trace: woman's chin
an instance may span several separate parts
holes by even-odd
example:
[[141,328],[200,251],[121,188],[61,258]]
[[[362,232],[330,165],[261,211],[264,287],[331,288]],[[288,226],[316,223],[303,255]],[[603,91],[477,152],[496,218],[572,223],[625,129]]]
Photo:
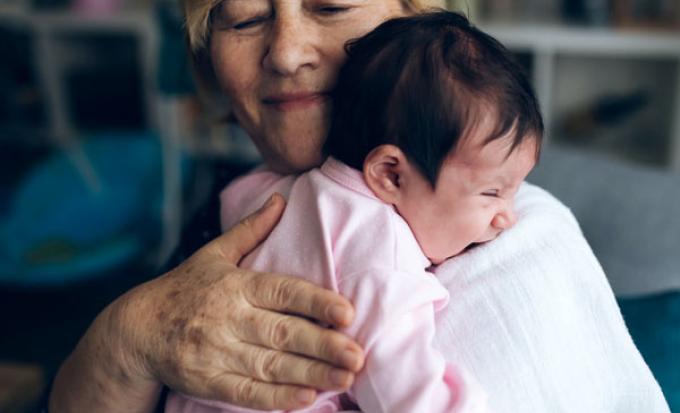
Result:
[[319,166],[323,163],[324,159],[320,153],[304,153],[299,152],[295,153],[280,154],[279,156],[263,156],[264,160],[268,167],[279,174],[290,175],[300,174]]

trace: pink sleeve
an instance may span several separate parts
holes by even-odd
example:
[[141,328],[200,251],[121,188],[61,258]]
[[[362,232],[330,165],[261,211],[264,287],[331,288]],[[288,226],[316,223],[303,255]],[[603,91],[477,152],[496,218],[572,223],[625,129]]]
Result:
[[358,375],[350,393],[363,411],[399,413],[404,412],[487,412],[485,395],[471,378],[452,365],[447,363],[440,352],[433,347],[435,328],[435,305],[449,296],[446,290],[429,274],[383,273],[373,270],[343,280],[341,290],[355,306],[356,316],[353,324],[356,330],[348,330],[364,347],[366,354],[365,366]]

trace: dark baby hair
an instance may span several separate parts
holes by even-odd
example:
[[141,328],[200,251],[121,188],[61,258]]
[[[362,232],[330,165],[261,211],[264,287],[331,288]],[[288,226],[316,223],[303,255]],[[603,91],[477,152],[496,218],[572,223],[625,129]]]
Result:
[[513,134],[513,140],[508,155],[527,138],[535,139],[538,158],[544,127],[538,103],[527,77],[506,48],[493,38],[472,26],[466,17],[455,12],[437,11],[387,21],[365,36],[347,44],[348,59],[340,71],[337,84],[332,93],[333,111],[324,152],[359,170],[363,169],[364,160],[371,150],[383,144],[393,144],[400,148],[434,187],[442,164],[458,145],[488,114],[496,122],[485,143]]

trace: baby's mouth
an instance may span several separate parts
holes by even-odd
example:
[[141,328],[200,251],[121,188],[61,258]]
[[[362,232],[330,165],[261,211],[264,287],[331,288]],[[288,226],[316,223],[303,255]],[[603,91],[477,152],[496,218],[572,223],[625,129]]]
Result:
[[431,268],[430,266],[428,270],[434,269],[435,268],[441,264],[452,258],[459,256],[489,241],[484,241],[482,242],[474,242],[465,247],[464,249],[459,252],[444,259],[439,262],[431,261],[432,263]]
[[435,266],[440,264],[450,259],[461,255],[472,249],[476,248],[476,247],[485,243],[486,242],[476,242],[470,244],[463,249],[459,252],[455,254],[448,257],[440,262],[441,263],[434,264]]
[[486,242],[475,242],[468,245],[468,246],[464,248],[463,252],[466,252],[479,246],[485,243]]

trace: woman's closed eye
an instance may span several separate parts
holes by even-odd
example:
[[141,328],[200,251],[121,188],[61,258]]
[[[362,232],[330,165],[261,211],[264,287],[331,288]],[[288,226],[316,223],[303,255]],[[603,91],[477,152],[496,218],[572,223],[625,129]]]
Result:
[[238,31],[241,31],[256,27],[261,24],[266,22],[270,16],[266,15],[261,16],[257,16],[231,24],[230,27],[231,28]]
[[252,0],[248,0],[245,2],[222,2],[211,11],[210,16],[211,23],[216,29],[223,30],[227,30],[244,31],[259,26],[273,17],[274,10],[265,2]]
[[[254,29],[268,22],[273,17],[270,15],[260,15],[245,19],[220,25],[224,28],[232,29],[236,31],[246,31],[250,29]],[[342,6],[325,6],[316,8],[316,12],[322,16],[327,17],[335,17],[350,11],[352,7]]]
[[321,5],[316,8],[316,12],[322,15],[331,17],[347,12],[351,10],[351,6],[339,5]]

